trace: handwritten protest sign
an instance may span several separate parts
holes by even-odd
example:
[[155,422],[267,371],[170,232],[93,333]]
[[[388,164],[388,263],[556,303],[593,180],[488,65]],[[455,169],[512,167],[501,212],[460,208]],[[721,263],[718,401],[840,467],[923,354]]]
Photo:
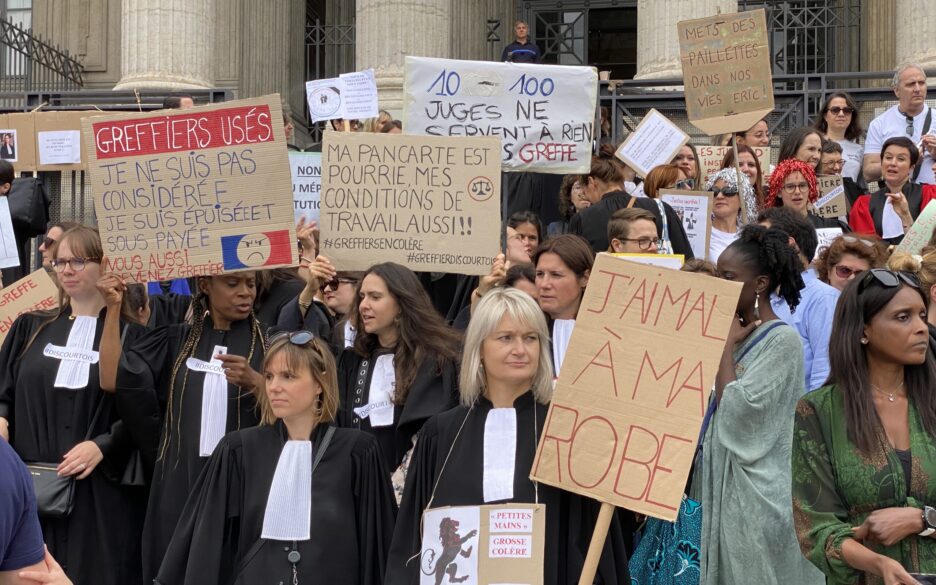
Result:
[[359,119],[377,117],[379,112],[377,87],[373,68],[364,71],[342,74],[337,78],[318,79],[306,82],[306,94],[310,112],[313,122],[335,119]]
[[27,276],[0,290],[0,342],[1,344],[9,332],[16,318],[23,313],[38,310],[54,309],[58,307],[58,288],[46,271],[41,268]]
[[289,156],[291,171],[295,221],[298,222],[300,218],[305,217],[306,221],[318,221],[320,210],[321,172],[321,153],[305,152],[290,152]]
[[847,216],[848,210],[848,204],[844,189],[842,177],[835,175],[830,176],[817,176],[817,185],[820,192],[820,196],[813,206],[816,214],[824,218],[835,218]]
[[623,253],[611,253],[614,257],[622,258],[629,261],[658,267],[677,270],[681,269],[685,262],[684,254],[655,254],[649,253],[645,254]]
[[502,139],[503,171],[533,171],[560,174],[588,172],[590,165],[597,94],[598,75],[595,67],[560,66],[406,57],[404,91],[406,100],[403,126],[407,134],[446,136],[495,136]]
[[275,95],[184,110],[93,117],[82,120],[84,143],[96,211],[108,268],[135,283],[216,274],[231,271],[292,265],[295,261],[295,229],[289,167],[279,97]]
[[686,232],[694,257],[703,259],[707,257],[710,243],[712,225],[711,220],[713,209],[713,197],[712,192],[675,190],[661,190],[661,198],[664,202],[669,204],[680,218]]
[[771,66],[765,10],[759,10],[717,15],[700,19],[681,21],[677,25],[688,119],[698,128],[709,135],[747,130],[774,109]]
[[616,156],[627,164],[644,178],[656,166],[669,163],[689,140],[689,136],[667,118],[655,109],[651,109],[616,152]]
[[322,193],[320,214],[321,250],[340,270],[364,270],[377,262],[392,261],[403,264],[416,271],[437,271],[467,274],[487,274],[500,243],[500,144],[496,138],[451,138],[362,133],[331,133],[326,135],[323,145]]
[[698,434],[742,285],[697,274],[646,266],[604,254],[597,255],[539,444],[530,478],[610,504],[671,521],[675,519],[693,458]]
[[[722,163],[727,153],[732,151],[732,147],[710,146],[697,146],[701,176],[705,181],[710,176],[722,168]],[[753,147],[761,171],[761,175],[765,180],[769,174],[770,163],[771,159],[771,147]],[[739,156],[744,160],[744,154],[739,152]]]
[[841,228],[818,228],[816,230],[818,241],[815,254],[813,259],[818,258],[820,252],[832,244],[835,239],[843,235],[843,232]]
[[[420,585],[435,585],[447,576],[451,582],[473,585],[521,583],[528,585],[541,585],[544,581],[545,527],[545,507],[539,504],[513,504],[437,508],[427,510],[423,516],[422,545],[420,556]],[[461,543],[457,550],[447,545]]]
[[896,248],[898,251],[902,251],[911,254],[919,254],[928,243],[936,227],[936,205],[928,204],[921,212]]

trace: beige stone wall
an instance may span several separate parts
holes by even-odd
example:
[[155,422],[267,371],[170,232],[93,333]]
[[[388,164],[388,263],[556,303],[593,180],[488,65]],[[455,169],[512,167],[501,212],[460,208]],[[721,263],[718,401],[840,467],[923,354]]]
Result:
[[67,50],[81,60],[85,68],[84,78],[86,89],[110,89],[120,80],[121,26],[121,2],[117,0],[33,0],[33,30],[45,38]]

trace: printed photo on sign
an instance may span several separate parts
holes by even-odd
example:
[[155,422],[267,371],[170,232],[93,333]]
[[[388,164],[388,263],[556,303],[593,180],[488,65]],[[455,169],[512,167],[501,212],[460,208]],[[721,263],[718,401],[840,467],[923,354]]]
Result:
[[337,79],[325,79],[306,82],[307,100],[312,121],[316,122],[341,118],[342,99],[340,85]]
[[19,146],[17,139],[17,130],[13,129],[0,129],[0,160],[6,160],[9,162],[13,163],[17,162]]
[[444,583],[459,583],[463,585],[478,585],[478,559],[481,548],[478,537],[480,530],[480,509],[476,507],[454,507],[425,511],[423,518],[423,537],[420,558],[420,585],[440,585]]
[[405,104],[403,126],[407,134],[460,137],[493,136],[502,140],[501,161],[504,171],[530,171],[559,174],[587,172],[590,166],[597,93],[598,75],[594,67],[544,65],[439,59],[407,56],[405,66]]
[[711,216],[713,209],[713,198],[711,192],[672,190],[661,190],[661,199],[673,209],[682,222],[695,258],[706,258],[708,254],[712,226],[711,221]]

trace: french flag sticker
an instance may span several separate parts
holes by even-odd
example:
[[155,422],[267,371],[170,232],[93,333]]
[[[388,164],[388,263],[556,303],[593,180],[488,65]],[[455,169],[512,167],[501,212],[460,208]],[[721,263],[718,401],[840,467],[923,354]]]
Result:
[[259,267],[291,264],[293,260],[293,250],[289,230],[274,231],[248,234],[221,236],[222,258],[224,270],[250,269]]

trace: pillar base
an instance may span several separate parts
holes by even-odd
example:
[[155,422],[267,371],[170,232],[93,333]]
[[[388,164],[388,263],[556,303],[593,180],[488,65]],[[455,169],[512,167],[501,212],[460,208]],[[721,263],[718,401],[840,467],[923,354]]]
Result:
[[133,90],[153,90],[176,91],[199,89],[209,89],[213,86],[208,82],[204,80],[187,79],[178,77],[176,78],[169,78],[162,76],[155,76],[137,75],[123,78],[114,86],[114,90],[120,91]]

